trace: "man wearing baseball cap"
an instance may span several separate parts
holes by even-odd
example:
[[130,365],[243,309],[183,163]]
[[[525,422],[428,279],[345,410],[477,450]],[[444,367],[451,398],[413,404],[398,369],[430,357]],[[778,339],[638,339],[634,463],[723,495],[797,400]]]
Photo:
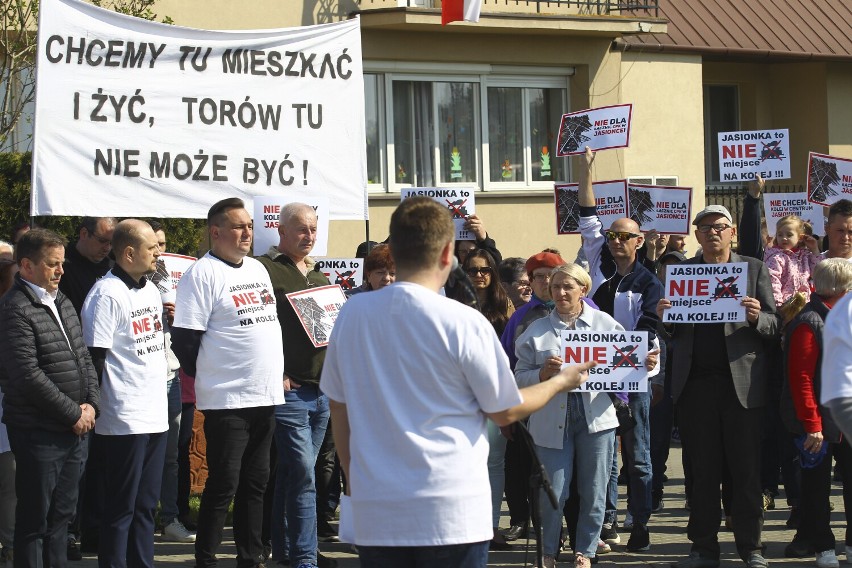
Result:
[[[695,235],[702,248],[702,255],[684,260],[683,265],[740,262],[747,263],[747,277],[742,304],[746,309],[746,321],[731,323],[667,323],[662,326],[677,347],[672,350],[672,396],[676,405],[683,445],[690,453],[693,484],[690,501],[689,539],[693,542],[690,556],[672,565],[678,568],[714,568],[719,566],[720,486],[722,479],[721,464],[727,464],[732,482],[732,526],[738,553],[749,568],[763,568],[769,565],[762,554],[761,538],[763,515],[759,457],[762,425],[761,408],[765,404],[767,353],[766,345],[777,338],[781,322],[775,310],[769,273],[762,261],[731,252],[731,243],[736,233],[730,212],[721,205],[710,205],[694,216]],[[661,321],[672,303],[664,297],[658,304],[657,311]]]

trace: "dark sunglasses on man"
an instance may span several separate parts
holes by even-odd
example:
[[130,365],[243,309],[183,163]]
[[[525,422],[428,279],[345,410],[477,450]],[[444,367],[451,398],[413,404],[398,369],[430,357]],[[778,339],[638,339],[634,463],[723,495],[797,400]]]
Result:
[[604,234],[609,241],[617,239],[623,242],[625,242],[633,238],[636,238],[642,236],[639,234],[635,234],[630,232],[622,231],[617,231],[607,230]]

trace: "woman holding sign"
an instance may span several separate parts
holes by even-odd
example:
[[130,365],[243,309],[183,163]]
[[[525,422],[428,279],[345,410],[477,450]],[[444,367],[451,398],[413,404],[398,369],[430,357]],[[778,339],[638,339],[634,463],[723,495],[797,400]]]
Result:
[[[583,391],[560,394],[529,418],[529,429],[536,446],[536,451],[550,479],[559,503],[558,510],[545,505],[542,512],[544,568],[554,568],[559,544],[562,509],[567,499],[573,469],[576,464],[580,509],[575,546],[574,566],[578,568],[587,568],[596,554],[605,508],[605,500],[617,423],[616,413],[608,393]],[[520,387],[548,380],[558,373],[563,363],[560,334],[563,330],[594,331],[625,331],[609,314],[592,308],[582,300],[592,285],[587,272],[575,264],[565,264],[552,270],[549,288],[555,307],[549,316],[533,322],[516,342],[517,364],[514,375]],[[645,362],[646,368],[653,368],[656,363],[656,355],[650,355]]]

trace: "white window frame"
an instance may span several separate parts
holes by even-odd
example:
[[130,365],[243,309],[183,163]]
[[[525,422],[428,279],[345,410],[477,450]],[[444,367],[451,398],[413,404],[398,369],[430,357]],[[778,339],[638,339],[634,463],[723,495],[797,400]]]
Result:
[[[628,184],[651,185],[679,186],[679,176],[675,175],[635,175],[627,178]],[[663,179],[675,179],[675,184],[660,184],[659,180]],[[645,182],[650,179],[650,184]]]
[[[546,88],[564,90],[564,109],[570,109],[570,78],[574,73],[574,67],[504,66],[499,65],[384,61],[366,60],[364,64],[364,73],[377,75],[379,82],[378,103],[380,111],[380,154],[385,175],[381,184],[368,184],[368,191],[373,194],[384,193],[399,193],[402,188],[413,187],[413,183],[396,183],[396,165],[393,126],[393,81],[442,82],[469,82],[478,84],[480,107],[475,119],[477,190],[493,193],[544,190],[552,190],[554,181],[570,181],[566,180],[540,181],[528,181],[532,171],[532,159],[529,126],[529,103],[527,91],[522,90],[522,105],[524,136],[524,167],[526,181],[516,182],[491,181],[488,177],[489,150],[487,124],[488,111],[487,98],[487,88],[492,87]],[[441,162],[440,145],[436,144],[432,147],[434,162],[438,167]],[[471,182],[442,182],[441,186],[471,187]],[[570,159],[552,157],[564,160],[566,177],[570,178]],[[433,139],[437,141],[439,125],[435,120],[433,126]],[[437,100],[433,97],[433,116],[437,116]],[[435,171],[436,180],[439,175],[439,167]]]

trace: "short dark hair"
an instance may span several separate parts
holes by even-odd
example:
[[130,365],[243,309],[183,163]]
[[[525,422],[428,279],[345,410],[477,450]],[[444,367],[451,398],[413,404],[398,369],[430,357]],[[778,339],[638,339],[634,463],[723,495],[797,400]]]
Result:
[[403,200],[391,216],[389,242],[392,255],[398,268],[417,270],[428,268],[437,262],[442,249],[449,243],[453,241],[455,230],[449,209],[426,197],[414,197]]
[[162,222],[161,222],[157,220],[151,220],[150,219],[149,224],[154,232],[162,231],[165,232],[165,228]]
[[15,259],[19,266],[24,258],[30,259],[33,263],[37,263],[41,261],[45,253],[46,249],[57,247],[65,247],[66,243],[66,239],[53,231],[46,229],[37,228],[29,231],[21,236],[15,248]]
[[78,229],[78,234],[84,228],[86,229],[88,234],[92,235],[96,233],[98,224],[103,218],[115,226],[118,222],[116,217],[92,217],[86,216],[81,219]]
[[209,209],[207,217],[207,228],[220,225],[225,219],[227,212],[233,209],[244,209],[245,207],[244,202],[239,198],[234,197],[221,200],[215,204]]
[[828,223],[831,223],[835,216],[849,217],[852,216],[852,201],[845,199],[841,199],[830,206],[828,214]]
[[369,254],[366,256],[364,264],[364,273],[366,274],[378,269],[386,269],[390,271],[395,271],[395,264],[388,245],[384,244],[379,244],[372,248]]
[[10,241],[13,246],[16,242],[15,238],[16,238],[18,232],[25,228],[29,229],[33,228],[29,221],[22,221],[15,224],[12,228],[10,235]]
[[522,275],[526,274],[525,265],[527,260],[517,257],[511,257],[503,260],[500,264],[498,270],[500,282],[509,283],[516,282]]
[[125,248],[129,246],[137,249],[142,243],[143,239],[139,229],[138,223],[146,223],[145,221],[134,219],[126,219],[116,225],[112,240],[112,246],[116,254],[116,258],[123,252]]

